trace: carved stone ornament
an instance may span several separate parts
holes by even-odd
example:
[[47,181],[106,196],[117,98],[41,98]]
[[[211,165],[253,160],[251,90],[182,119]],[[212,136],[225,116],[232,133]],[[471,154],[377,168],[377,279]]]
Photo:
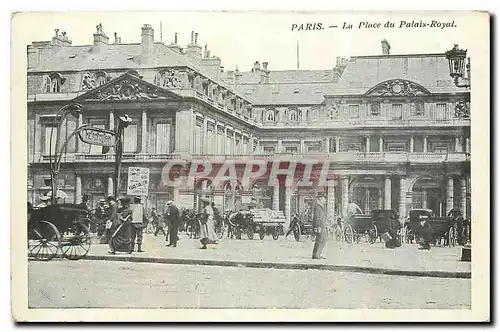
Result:
[[470,118],[470,110],[466,103],[462,101],[459,101],[455,106],[455,117],[460,118]]
[[379,116],[380,114],[380,104],[379,102],[375,102],[370,104],[370,114],[373,116]]
[[430,92],[422,86],[416,83],[409,81],[400,79],[396,79],[383,82],[370,89],[366,94],[372,96],[423,96],[430,95]]
[[178,72],[173,70],[166,70],[159,73],[156,79],[157,80],[159,80],[154,83],[157,85],[166,88],[182,88],[183,85]]
[[86,91],[94,89],[96,86],[96,78],[95,73],[89,72],[85,72],[83,76],[81,88],[81,90]]
[[176,95],[159,87],[153,85],[147,82],[145,82],[129,74],[125,74],[125,76],[120,77],[104,85],[94,89],[78,97],[77,100],[141,100],[164,99],[176,99]]

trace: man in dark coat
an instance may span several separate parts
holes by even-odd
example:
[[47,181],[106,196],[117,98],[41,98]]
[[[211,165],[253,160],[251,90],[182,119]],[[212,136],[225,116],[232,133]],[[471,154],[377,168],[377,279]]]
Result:
[[164,228],[163,221],[164,220],[160,220],[155,208],[153,208],[151,213],[151,217],[153,225],[155,229],[154,234],[154,236],[157,236],[160,231],[162,232],[165,237],[166,235]]
[[170,200],[166,203],[167,209],[165,216],[168,221],[169,227],[169,244],[166,246],[173,247],[177,247],[178,235],[178,230],[180,222],[179,217],[179,211],[177,207],[175,206],[174,202]]
[[420,247],[417,249],[424,250],[430,250],[431,248],[430,243],[431,245],[432,239],[432,230],[431,226],[427,220],[425,219],[421,219],[420,223],[421,227],[420,234],[421,232],[421,236]]
[[313,230],[316,237],[315,243],[312,255],[312,259],[326,259],[321,254],[326,244],[327,239],[326,228],[327,219],[326,204],[326,199],[323,193],[319,193],[313,208]]

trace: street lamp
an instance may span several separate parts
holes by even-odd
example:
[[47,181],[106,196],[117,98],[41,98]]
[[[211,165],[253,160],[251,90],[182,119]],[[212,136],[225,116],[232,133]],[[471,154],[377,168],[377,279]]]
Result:
[[51,180],[52,193],[51,198],[51,203],[55,205],[58,192],[57,185],[60,166],[62,154],[65,149],[68,142],[74,134],[73,132],[66,140],[60,149],[60,142],[61,128],[63,123],[68,116],[68,115],[72,115],[77,118],[81,113],[81,105],[76,103],[70,103],[60,108],[56,114],[56,119],[60,117],[59,122],[57,126],[57,134],[55,146],[52,152],[52,143],[54,130],[54,126],[52,126],[49,141],[49,160]]
[[[450,76],[454,79],[454,84],[458,87],[469,89],[471,88],[470,58],[466,58],[467,50],[459,49],[457,44],[450,50],[445,52],[445,55],[449,63]],[[467,242],[462,249],[462,254],[461,261],[471,261],[471,240],[469,235],[467,241]],[[464,175],[470,177],[470,152],[465,150],[465,163],[463,167]],[[459,79],[463,79],[464,83],[459,83]]]
[[[467,50],[459,49],[457,44],[450,50],[445,52],[445,56],[449,63],[450,76],[454,79],[454,84],[458,87],[470,88],[471,75],[470,74],[470,57],[466,61],[466,56]],[[459,83],[459,79],[463,79],[465,83]]]
[[115,198],[117,198],[119,191],[120,182],[121,162],[123,150],[123,144],[122,137],[123,131],[128,125],[132,123],[132,119],[126,114],[123,116],[119,117],[118,125],[116,132],[117,137],[115,157],[115,179],[114,194]]

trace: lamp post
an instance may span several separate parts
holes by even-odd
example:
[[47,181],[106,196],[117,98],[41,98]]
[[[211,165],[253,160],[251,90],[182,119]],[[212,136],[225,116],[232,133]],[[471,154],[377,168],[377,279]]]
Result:
[[64,106],[60,108],[56,114],[56,118],[60,118],[59,122],[57,126],[57,135],[55,144],[54,151],[52,151],[52,143],[54,131],[54,126],[52,126],[49,141],[49,161],[51,180],[52,193],[51,198],[51,204],[55,204],[57,196],[58,190],[57,185],[60,166],[62,155],[69,141],[75,134],[80,128],[77,128],[65,141],[62,147],[60,148],[60,143],[61,139],[60,137],[62,124],[69,115],[74,115],[72,116],[78,117],[81,112],[81,104],[72,103]]
[[118,125],[116,131],[117,138],[115,156],[115,178],[114,195],[116,199],[119,192],[120,182],[121,164],[123,149],[123,142],[122,138],[123,134],[123,130],[133,121],[127,114],[123,116],[119,117]]
[[[471,86],[471,79],[470,58],[466,58],[467,50],[460,49],[456,43],[451,50],[445,52],[445,56],[449,63],[450,76],[454,79],[454,84],[458,87],[470,90]],[[461,261],[471,261],[471,240],[469,235],[467,241],[467,242],[462,249],[462,254]],[[470,152],[464,149],[465,158],[465,162],[463,166],[464,176],[470,176]]]

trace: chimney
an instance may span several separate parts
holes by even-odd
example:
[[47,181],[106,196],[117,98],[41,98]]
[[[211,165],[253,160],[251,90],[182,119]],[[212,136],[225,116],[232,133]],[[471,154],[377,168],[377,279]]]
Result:
[[182,48],[181,46],[177,44],[178,38],[178,36],[176,32],[174,35],[174,42],[166,46],[170,49],[179,54],[182,54]]
[[114,35],[114,44],[120,44],[121,42],[121,37],[118,36],[117,32],[115,32]]
[[384,39],[381,41],[382,49],[382,54],[385,55],[390,55],[390,45],[386,39]]
[[52,39],[51,45],[53,46],[60,47],[70,46],[72,43],[72,41],[67,38],[66,32],[63,31],[60,35],[59,33],[59,29],[55,29],[55,35]]
[[191,43],[187,45],[186,53],[190,60],[196,63],[200,63],[202,59],[202,48],[201,46],[197,44],[198,34],[199,33],[194,33],[192,30],[191,35]]
[[234,85],[237,86],[239,85],[240,79],[242,75],[237,66],[236,67],[236,68],[234,72]]
[[268,67],[268,62],[263,62],[262,65],[261,74],[261,78],[260,83],[265,84],[269,83],[269,76],[270,72],[267,67]]
[[106,51],[109,41],[109,37],[104,33],[101,22],[96,27],[96,33],[93,34],[94,40],[92,49],[92,53],[100,53]]
[[144,24],[142,28],[141,41],[141,64],[147,65],[151,65],[153,63],[154,51],[154,31],[150,24]]

